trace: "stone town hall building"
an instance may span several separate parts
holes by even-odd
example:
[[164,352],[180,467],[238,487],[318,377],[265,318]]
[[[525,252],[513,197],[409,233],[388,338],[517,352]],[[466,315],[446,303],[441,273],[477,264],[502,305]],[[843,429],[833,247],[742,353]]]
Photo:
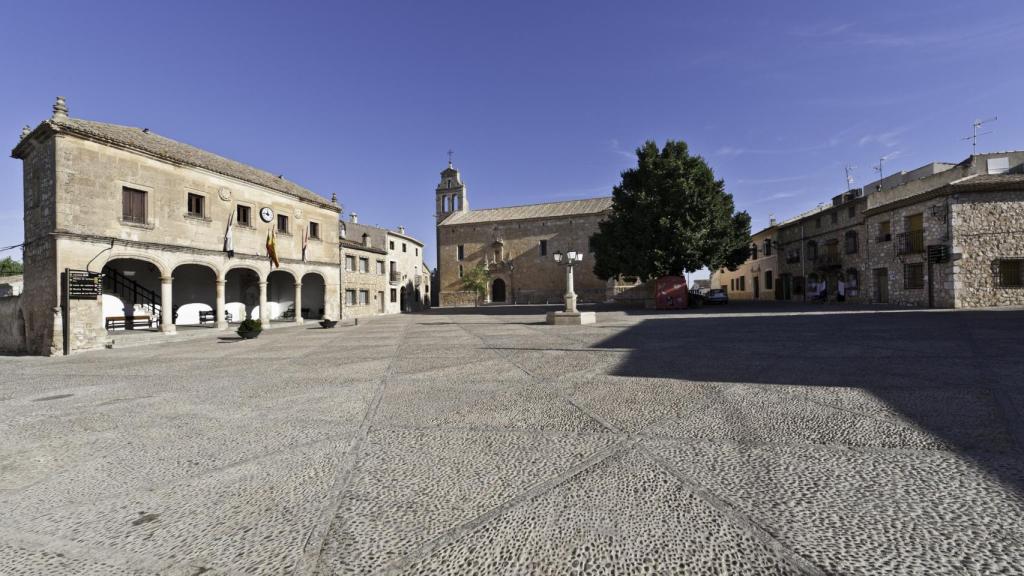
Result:
[[564,273],[553,259],[554,252],[583,251],[585,260],[575,271],[575,289],[581,302],[605,301],[609,284],[593,274],[594,259],[588,241],[598,229],[598,224],[612,207],[611,197],[496,208],[470,210],[466,186],[457,170],[449,162],[436,189],[436,229],[437,233],[438,301],[441,306],[472,305],[476,296],[462,287],[461,277],[465,272],[482,263],[487,267],[490,277],[485,300],[494,303],[552,303],[561,301],[565,291]]

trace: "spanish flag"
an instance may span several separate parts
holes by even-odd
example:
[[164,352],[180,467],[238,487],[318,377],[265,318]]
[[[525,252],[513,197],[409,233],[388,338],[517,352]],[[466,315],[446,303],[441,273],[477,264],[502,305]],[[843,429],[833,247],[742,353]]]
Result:
[[276,253],[276,232],[272,229],[268,234],[266,244],[267,254],[274,266],[278,268],[280,267],[278,257]]

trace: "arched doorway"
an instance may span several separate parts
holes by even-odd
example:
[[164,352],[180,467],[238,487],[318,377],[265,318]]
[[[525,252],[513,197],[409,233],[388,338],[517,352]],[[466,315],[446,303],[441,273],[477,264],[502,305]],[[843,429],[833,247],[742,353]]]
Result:
[[491,293],[491,302],[506,302],[506,289],[505,280],[498,278],[492,282]]
[[302,311],[300,311],[302,318],[318,320],[324,317],[325,309],[325,283],[323,277],[318,273],[307,273],[302,277],[301,302]]
[[400,290],[400,311],[404,313],[408,311],[407,308],[407,291],[405,286],[402,286]]
[[215,327],[217,323],[215,315],[216,303],[216,287],[217,275],[215,271],[207,266],[196,264],[184,264],[175,268],[173,272],[172,303],[173,323],[177,325],[206,326]]
[[295,301],[295,277],[289,272],[282,270],[274,270],[268,275],[267,294],[268,318],[271,320],[292,321],[296,319],[297,312],[294,307]]
[[162,310],[161,299],[161,272],[155,264],[147,261],[131,258],[116,258],[107,262],[102,269],[103,279],[102,310],[106,330],[155,330],[159,327]]
[[260,279],[259,274],[254,270],[247,268],[233,268],[225,274],[225,309],[230,318],[230,322],[237,323],[247,319],[259,319],[258,312],[260,289],[259,285]]

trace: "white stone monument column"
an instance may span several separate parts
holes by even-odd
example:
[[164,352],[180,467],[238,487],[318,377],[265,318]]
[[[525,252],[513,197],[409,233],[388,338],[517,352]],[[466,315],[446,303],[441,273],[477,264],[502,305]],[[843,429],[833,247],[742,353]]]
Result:
[[574,289],[574,274],[573,272],[574,266],[570,264],[571,265],[566,266],[566,292],[564,297],[565,299],[565,312],[570,313],[577,313],[576,299],[577,299]]
[[267,291],[268,281],[260,281],[259,284],[260,292],[259,299],[260,321],[264,329],[268,329],[270,326],[270,318],[269,309],[267,303]]
[[173,279],[173,276],[163,276],[160,278],[161,284],[161,323],[160,330],[164,333],[169,334],[173,334],[177,331],[173,321]]
[[226,281],[218,279],[216,282],[216,296],[215,311],[216,325],[217,329],[223,330],[228,328],[228,323],[225,317],[225,289]]
[[302,308],[302,282],[295,282],[295,296],[294,300],[295,312],[295,322],[300,325],[304,323],[301,312]]

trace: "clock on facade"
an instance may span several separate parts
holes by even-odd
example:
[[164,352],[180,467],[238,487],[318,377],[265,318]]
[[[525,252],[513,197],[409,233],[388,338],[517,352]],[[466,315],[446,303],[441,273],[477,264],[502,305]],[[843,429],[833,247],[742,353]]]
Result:
[[273,218],[274,214],[271,208],[267,207],[263,207],[260,211],[260,217],[265,223],[269,223]]

